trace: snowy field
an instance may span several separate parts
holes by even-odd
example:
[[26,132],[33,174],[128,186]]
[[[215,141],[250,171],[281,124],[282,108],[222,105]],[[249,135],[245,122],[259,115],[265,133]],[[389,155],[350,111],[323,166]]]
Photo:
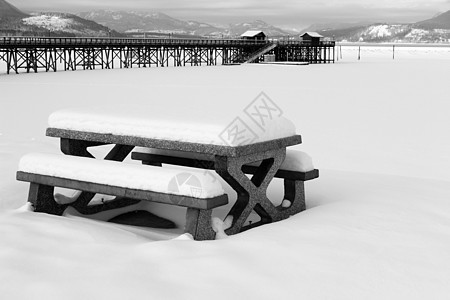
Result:
[[[0,62],[0,299],[359,299],[447,299],[450,292],[450,128],[447,73],[450,67],[450,47],[404,47],[395,49],[395,60],[390,47],[364,47],[358,60],[358,47],[342,47],[342,56],[336,64],[299,66],[265,65],[107,70],[8,75]],[[20,157],[29,152],[59,153],[58,140],[45,136],[48,116],[58,109],[101,107],[122,104],[139,107],[144,112],[171,110],[198,111],[208,119],[208,112],[220,111],[229,116],[241,116],[245,108],[261,92],[265,92],[283,111],[285,117],[293,121],[304,143],[294,148],[309,153],[320,170],[320,178],[306,183],[307,210],[286,220],[215,241],[197,242],[175,230],[149,230],[113,224],[79,217],[75,211],[68,211],[64,218],[29,212],[26,208],[28,184],[14,180]],[[145,208],[172,219],[182,228],[183,210],[161,205],[140,205]],[[276,182],[268,194],[281,202],[281,182]],[[224,184],[231,200],[236,198]]]

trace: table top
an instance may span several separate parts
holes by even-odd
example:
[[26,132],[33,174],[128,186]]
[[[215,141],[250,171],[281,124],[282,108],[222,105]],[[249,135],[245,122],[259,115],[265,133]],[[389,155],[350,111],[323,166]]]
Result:
[[108,144],[115,144],[136,146],[169,150],[176,150],[197,153],[208,154],[222,156],[236,157],[273,150],[284,148],[291,146],[296,145],[301,143],[301,135],[295,135],[246,145],[236,146],[230,146],[200,143],[149,138],[126,135],[120,135],[71,130],[49,127],[46,132],[47,136],[74,140],[78,140],[103,143]]
[[171,141],[178,141],[196,144],[207,144],[223,146],[240,146],[247,145],[284,138],[296,135],[296,131],[294,123],[283,116],[261,112],[261,115],[251,113],[234,115],[232,111],[227,111],[214,110],[206,112],[202,110],[190,110],[186,108],[175,107],[171,110],[128,107],[112,108],[68,109],[54,112],[49,116],[48,127],[67,131],[79,132],[70,135],[85,135],[90,132],[92,137],[96,133],[104,135],[126,136],[149,139]]

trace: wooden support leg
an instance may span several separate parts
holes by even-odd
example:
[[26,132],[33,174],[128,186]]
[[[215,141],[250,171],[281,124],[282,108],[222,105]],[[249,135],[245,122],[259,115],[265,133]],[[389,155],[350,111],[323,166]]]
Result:
[[186,217],[186,221],[185,232],[192,234],[195,240],[214,240],[216,234],[212,228],[211,219],[212,214],[212,210],[204,210],[191,208],[187,208]]
[[30,183],[30,187],[28,200],[33,206],[35,212],[42,212],[50,214],[58,215],[62,215],[67,205],[61,205],[56,202],[53,195],[54,191],[54,187],[35,183]]

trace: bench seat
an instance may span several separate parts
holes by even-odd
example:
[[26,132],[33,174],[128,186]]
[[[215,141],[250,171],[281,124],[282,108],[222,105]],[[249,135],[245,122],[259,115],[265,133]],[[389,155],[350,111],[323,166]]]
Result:
[[29,197],[29,201],[34,205],[35,211],[56,214],[61,214],[68,205],[58,205],[53,197],[54,187],[60,187],[80,190],[86,192],[105,194],[139,200],[143,200],[187,207],[186,224],[185,231],[191,233],[195,239],[213,239],[215,234],[210,225],[211,212],[213,208],[228,204],[228,198],[219,182],[215,182],[200,172],[186,172],[182,173],[178,170],[146,167],[140,165],[72,156],[32,153],[24,156],[20,161],[16,180],[31,182]]

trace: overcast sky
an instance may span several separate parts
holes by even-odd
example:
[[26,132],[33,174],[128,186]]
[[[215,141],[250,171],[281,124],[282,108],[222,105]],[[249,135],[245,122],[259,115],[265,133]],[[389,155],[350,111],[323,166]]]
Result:
[[6,0],[20,9],[27,11],[65,11],[69,12],[86,11],[97,9],[128,10],[144,10],[162,12],[174,17],[186,20],[194,20],[212,23],[220,23],[225,24],[237,22],[251,21],[260,19],[278,26],[302,28],[314,23],[349,22],[369,21],[374,22],[387,22],[391,21],[404,22],[414,22],[433,17],[437,13],[450,10],[450,0],[317,0],[285,0],[281,1],[269,0],[237,0],[221,1],[199,0],[69,0]]

